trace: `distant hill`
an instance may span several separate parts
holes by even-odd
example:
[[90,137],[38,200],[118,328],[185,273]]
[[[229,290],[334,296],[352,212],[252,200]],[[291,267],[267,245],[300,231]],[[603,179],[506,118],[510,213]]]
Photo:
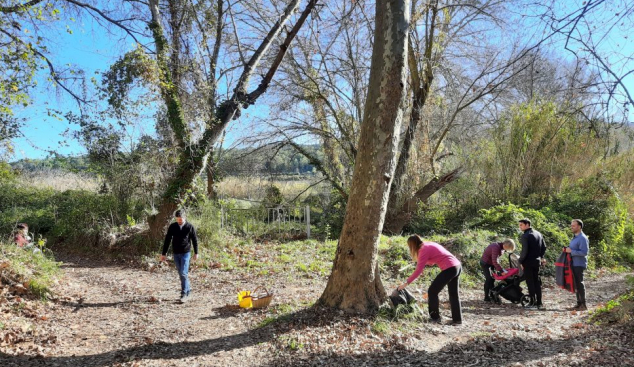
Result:
[[[218,163],[218,168],[224,175],[231,176],[237,176],[245,174],[252,174],[256,173],[263,174],[310,174],[314,173],[314,166],[310,164],[308,159],[291,146],[285,146],[281,148],[276,147],[254,148],[236,148],[224,151],[220,155]],[[301,145],[301,147],[312,155],[322,159],[323,155],[319,145]]]
[[77,172],[88,171],[89,169],[89,162],[87,156],[57,156],[53,157],[48,157],[44,159],[23,159],[10,163],[11,167],[16,170],[24,172],[30,172],[44,170],[61,170]]
[[[223,175],[230,176],[237,176],[246,174],[291,175],[298,174],[302,175],[314,173],[314,167],[310,164],[308,159],[299,153],[292,146],[285,146],[281,148],[275,147],[253,148],[235,148],[221,151],[218,163],[218,168]],[[24,172],[31,172],[43,170],[60,170],[76,172],[86,172],[90,170],[90,163],[87,155],[67,157],[63,156],[48,157],[44,159],[24,159],[9,163],[13,169]],[[324,159],[319,145],[300,145],[305,150],[316,157]]]

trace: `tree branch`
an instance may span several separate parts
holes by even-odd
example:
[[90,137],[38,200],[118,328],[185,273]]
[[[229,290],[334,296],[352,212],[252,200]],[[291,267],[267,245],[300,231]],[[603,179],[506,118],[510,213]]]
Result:
[[0,31],[16,42],[29,49],[36,55],[42,58],[46,62],[49,69],[49,73],[51,76],[54,82],[74,98],[78,104],[83,103],[87,103],[87,101],[83,98],[74,93],[74,92],[61,81],[63,80],[60,76],[56,71],[51,61],[42,53],[38,50],[25,43],[17,37],[5,31],[4,29],[0,28]]
[[101,17],[107,21],[123,30],[126,33],[139,45],[143,45],[136,37],[133,31],[121,23],[121,21],[114,19],[110,17],[102,11],[89,4],[84,3],[74,0],[63,0],[65,1],[78,6],[82,8],[88,9],[96,13]]
[[281,30],[284,25],[290,18],[292,14],[298,7],[300,0],[292,0],[286,8],[283,13],[264,39],[245,66],[244,70],[238,81],[235,91],[235,95],[240,96],[246,94],[246,90],[249,80],[262,58]]
[[37,4],[41,2],[43,0],[33,0],[23,4],[19,4],[9,7],[0,7],[0,12],[7,14],[27,10],[27,8]]

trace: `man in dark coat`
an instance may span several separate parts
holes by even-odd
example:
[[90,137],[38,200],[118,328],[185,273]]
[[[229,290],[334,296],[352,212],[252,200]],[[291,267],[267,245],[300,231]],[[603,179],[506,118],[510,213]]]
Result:
[[545,261],[544,257],[546,249],[546,246],[541,233],[531,227],[531,223],[529,219],[523,219],[519,221],[519,229],[524,232],[519,240],[522,246],[519,262],[524,272],[529,293],[531,300],[531,304],[527,307],[534,308],[543,309],[542,298],[541,280],[539,275],[540,267]]
[[[165,261],[167,252],[171,243],[174,258],[174,262],[179,274],[181,285],[181,303],[185,303],[189,299],[191,290],[188,274],[190,259],[196,261],[198,253],[198,244],[196,232],[192,224],[187,222],[184,211],[178,210],[175,213],[176,222],[171,224],[168,228],[162,250],[161,261]],[[193,257],[191,257],[192,246],[194,251]]]

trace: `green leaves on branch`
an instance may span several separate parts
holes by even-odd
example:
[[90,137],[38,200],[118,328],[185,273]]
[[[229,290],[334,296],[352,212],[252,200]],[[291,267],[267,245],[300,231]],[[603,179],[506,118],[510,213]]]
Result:
[[142,51],[141,47],[127,53],[112,65],[108,71],[103,74],[104,98],[107,98],[108,103],[118,115],[122,114],[131,103],[130,94],[134,87],[144,87],[150,89],[158,85],[158,69],[155,61]]

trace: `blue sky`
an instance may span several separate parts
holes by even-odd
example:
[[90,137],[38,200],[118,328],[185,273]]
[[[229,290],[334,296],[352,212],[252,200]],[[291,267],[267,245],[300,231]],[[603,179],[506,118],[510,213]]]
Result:
[[[15,154],[13,160],[28,158],[44,158],[51,150],[63,155],[76,155],[85,152],[79,144],[63,134],[68,130],[77,128],[64,121],[47,115],[47,109],[51,108],[62,111],[78,111],[77,105],[64,93],[51,88],[40,88],[33,96],[33,104],[27,108],[18,112],[19,116],[26,117],[27,121],[22,132],[24,136],[14,140]],[[68,24],[74,33],[68,33],[63,25],[55,34],[47,35],[55,41],[51,46],[51,59],[58,65],[72,63],[84,70],[87,78],[94,76],[98,79],[102,78],[96,72],[103,71],[122,54],[135,46],[130,38],[117,42],[112,41],[120,36],[107,34],[105,30],[86,16],[83,21]],[[243,114],[241,121],[230,123],[225,144],[231,144],[239,138],[241,131],[248,131],[249,117],[268,114],[268,107],[259,103],[256,108],[252,107]],[[634,46],[631,38],[627,39],[627,30],[605,43],[606,51],[634,56]],[[634,73],[625,80],[630,93],[634,94]],[[632,69],[634,66],[621,61],[620,68]],[[571,57],[570,53],[562,49],[557,49],[563,57]],[[148,121],[142,130],[151,130],[152,122]],[[41,85],[46,84],[46,73],[42,71]],[[140,133],[138,128],[130,134],[133,136]],[[565,5],[577,4],[578,2],[569,1]],[[634,116],[634,108],[632,108],[629,115]]]
[[[28,118],[21,132],[23,136],[14,140],[15,155],[12,160],[45,158],[52,150],[61,155],[80,155],[85,153],[85,149],[76,141],[71,138],[67,132],[77,130],[77,126],[71,125],[65,120],[49,116],[48,109],[58,110],[63,113],[67,111],[79,112],[79,106],[67,94],[46,81],[48,68],[40,72],[39,86],[49,85],[47,88],[38,88],[33,95],[33,103],[28,107],[17,111],[17,116]],[[136,46],[133,40],[128,38],[118,42],[112,40],[122,36],[107,33],[102,27],[86,17],[85,21],[70,23],[72,34],[61,27],[61,31],[47,35],[53,40],[49,50],[59,50],[51,53],[50,59],[57,65],[73,64],[84,71],[87,79],[94,77],[101,80],[99,73],[104,71],[123,54]],[[268,113],[267,106],[255,105],[243,112],[241,121],[233,121],[227,129],[225,145],[233,144],[248,124],[251,116]],[[131,136],[137,136],[143,133],[153,134],[154,120],[148,120],[128,130]]]
[[[78,106],[66,93],[58,90],[46,81],[48,69],[40,72],[39,84],[48,88],[37,88],[33,96],[33,103],[25,109],[19,111],[18,116],[27,118],[27,122],[22,130],[23,137],[15,139],[15,159],[30,158],[42,158],[48,155],[48,151],[54,150],[63,155],[69,155],[82,154],[83,150],[78,143],[64,138],[64,132],[75,127],[48,115],[47,111],[49,108],[62,111],[78,111]],[[95,72],[106,70],[110,64],[116,60],[123,50],[133,48],[133,42],[118,44],[111,42],[110,38],[99,25],[95,26],[91,18],[83,22],[71,23],[72,34],[64,30],[49,35],[54,43],[48,48],[53,51],[50,58],[57,65],[73,64],[84,70],[87,77],[93,76],[100,78]]]

